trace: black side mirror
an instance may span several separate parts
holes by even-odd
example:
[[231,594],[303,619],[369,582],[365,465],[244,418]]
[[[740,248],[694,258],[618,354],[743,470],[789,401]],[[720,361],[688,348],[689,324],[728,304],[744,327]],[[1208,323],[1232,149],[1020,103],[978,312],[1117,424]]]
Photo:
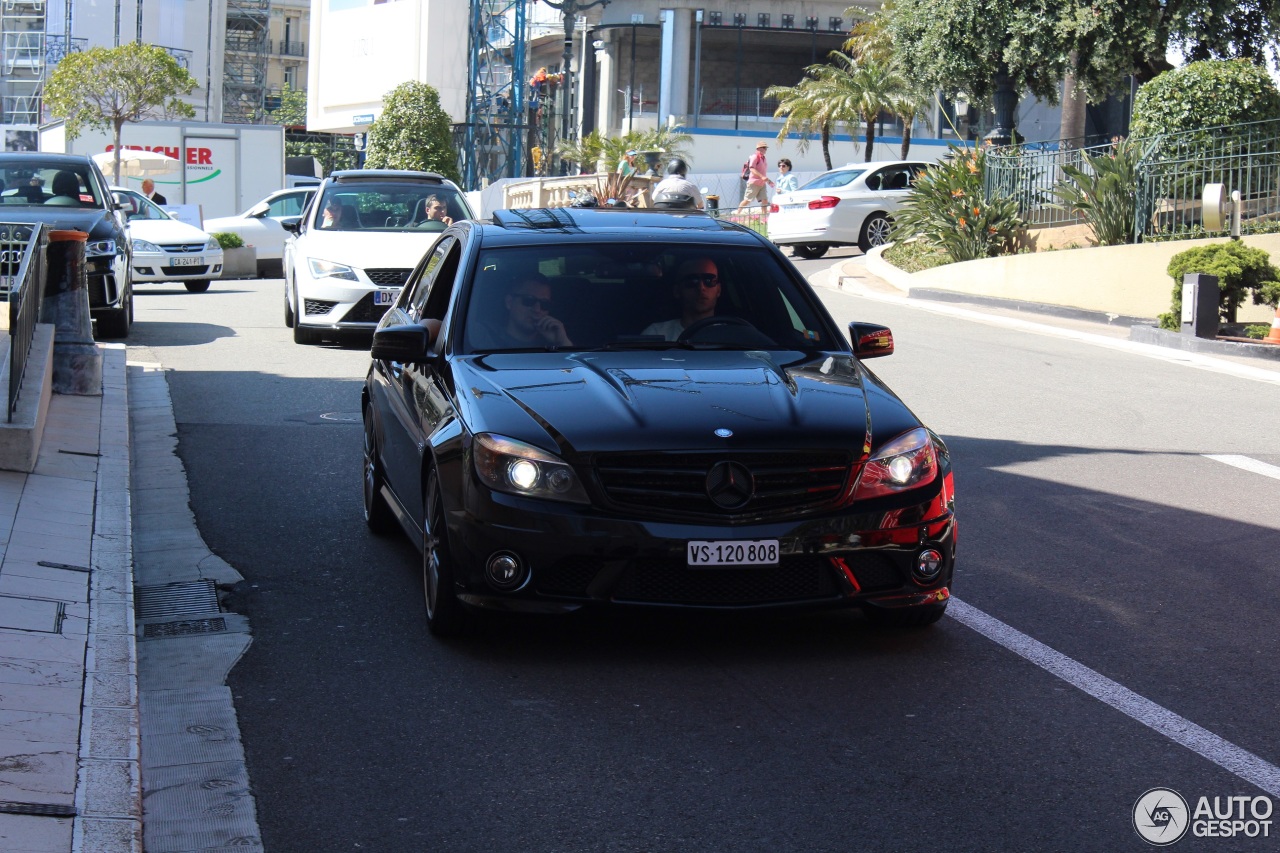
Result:
[[853,346],[854,354],[860,359],[874,358],[890,355],[894,352],[894,344],[892,332],[888,327],[870,323],[850,322],[849,327],[849,335]]
[[280,224],[284,230],[293,234],[300,234],[302,217],[298,216],[291,217],[284,217],[279,220]]
[[419,363],[427,361],[431,357],[432,330],[420,324],[406,324],[393,326],[376,330],[372,339],[371,354],[372,359],[407,363]]

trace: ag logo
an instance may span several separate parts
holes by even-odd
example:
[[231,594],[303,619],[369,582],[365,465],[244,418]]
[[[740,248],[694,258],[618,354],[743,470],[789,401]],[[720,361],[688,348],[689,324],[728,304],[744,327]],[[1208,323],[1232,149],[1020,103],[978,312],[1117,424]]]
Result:
[[1189,812],[1186,801],[1175,790],[1164,788],[1153,788],[1144,793],[1136,802],[1133,809],[1133,824],[1136,831],[1143,840],[1155,846],[1169,846],[1180,840],[1185,834],[1189,825]]

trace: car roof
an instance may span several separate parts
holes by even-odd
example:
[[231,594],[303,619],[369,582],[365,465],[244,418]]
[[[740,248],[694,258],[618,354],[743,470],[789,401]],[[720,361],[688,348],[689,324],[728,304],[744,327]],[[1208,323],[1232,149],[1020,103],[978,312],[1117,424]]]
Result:
[[94,161],[87,155],[44,152],[0,152],[0,162],[17,162],[26,161],[52,163],[61,163],[69,165],[83,165]]
[[485,245],[527,245],[568,237],[567,242],[651,242],[656,240],[684,243],[715,243],[758,247],[763,241],[754,231],[713,217],[701,211],[678,211],[649,209],[569,208],[531,208],[495,210],[491,218],[471,223],[481,231]]
[[381,169],[368,169],[364,170],[341,170],[331,173],[330,178],[331,183],[350,183],[362,181],[418,181],[435,184],[451,183],[443,176],[436,173],[417,171]]

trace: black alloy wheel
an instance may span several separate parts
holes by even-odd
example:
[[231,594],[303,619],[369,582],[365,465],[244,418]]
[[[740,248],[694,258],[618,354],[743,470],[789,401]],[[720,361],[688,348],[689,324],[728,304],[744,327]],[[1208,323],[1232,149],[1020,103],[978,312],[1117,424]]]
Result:
[[823,244],[796,244],[792,247],[794,256],[804,259],[816,259],[821,257],[827,253],[829,247]]
[[378,456],[375,428],[370,410],[367,406],[364,415],[364,461],[363,492],[365,521],[370,531],[379,536],[389,536],[398,530],[398,523],[392,510],[381,491],[384,481]]
[[433,468],[429,476],[425,493],[425,506],[422,549],[425,610],[428,628],[433,635],[440,637],[456,636],[464,630],[466,614],[462,602],[457,598],[454,582],[453,565],[444,516],[443,503],[437,475]]
[[892,230],[893,220],[886,213],[877,212],[868,217],[864,223],[858,245],[865,254],[871,249],[889,243]]

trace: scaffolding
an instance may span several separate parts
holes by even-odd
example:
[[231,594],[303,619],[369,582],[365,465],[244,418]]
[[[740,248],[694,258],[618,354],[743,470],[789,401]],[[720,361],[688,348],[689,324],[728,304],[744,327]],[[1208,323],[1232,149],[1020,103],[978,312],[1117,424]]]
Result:
[[460,169],[466,189],[479,189],[500,178],[522,176],[525,157],[524,136],[528,129],[526,110],[525,56],[527,39],[526,0],[471,0],[469,23],[469,66],[466,123],[455,126],[455,137],[460,155]]
[[0,123],[8,125],[37,125],[41,123],[41,107],[46,68],[46,0],[3,0],[0,4]]
[[223,121],[233,123],[262,123],[265,119],[265,98],[267,91],[268,30],[271,0],[228,0],[227,9],[223,80]]

